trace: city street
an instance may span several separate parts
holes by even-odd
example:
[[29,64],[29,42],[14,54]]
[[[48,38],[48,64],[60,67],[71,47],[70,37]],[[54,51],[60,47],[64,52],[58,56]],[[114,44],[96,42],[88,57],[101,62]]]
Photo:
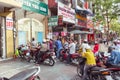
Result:
[[[55,66],[52,67],[44,64],[40,65],[41,69],[41,71],[39,75],[41,78],[41,80],[79,80],[79,77],[77,76],[76,67],[75,65],[66,65],[65,63],[57,62],[56,62]],[[36,65],[33,63],[29,63],[25,61],[15,60],[17,61],[11,60],[10,61],[0,62],[0,76],[4,77],[8,77],[8,78],[17,73],[28,68],[34,67]]]
[[[67,65],[63,62],[61,62],[57,61],[54,66],[49,66],[45,64],[42,64],[40,65],[41,71],[39,74],[39,75],[41,78],[41,80],[80,80],[80,78],[77,74],[76,67],[76,65]],[[0,75],[1,77],[5,77],[9,78],[15,74],[23,70],[37,66],[32,62],[29,62],[31,63],[24,61],[19,60],[21,59],[15,59],[17,60],[10,59],[12,60],[5,61],[1,61],[0,64]],[[100,51],[107,51],[107,46],[102,44],[100,44]]]

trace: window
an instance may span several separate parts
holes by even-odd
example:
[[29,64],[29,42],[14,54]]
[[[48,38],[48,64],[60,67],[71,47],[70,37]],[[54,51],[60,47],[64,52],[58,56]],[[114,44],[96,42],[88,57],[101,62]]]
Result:
[[77,0],[77,5],[81,7],[82,9],[83,7],[83,2],[81,0]]

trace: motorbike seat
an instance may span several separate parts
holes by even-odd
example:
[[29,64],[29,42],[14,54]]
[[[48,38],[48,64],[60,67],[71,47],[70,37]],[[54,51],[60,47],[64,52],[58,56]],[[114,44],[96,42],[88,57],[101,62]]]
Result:
[[25,80],[29,78],[37,72],[39,70],[36,68],[32,68],[34,69],[28,69],[24,71],[18,73],[10,78],[9,80]]
[[111,67],[114,68],[120,68],[120,64],[114,65],[112,63]]
[[89,70],[94,71],[99,71],[106,68],[101,67],[93,66],[95,67],[93,67]]

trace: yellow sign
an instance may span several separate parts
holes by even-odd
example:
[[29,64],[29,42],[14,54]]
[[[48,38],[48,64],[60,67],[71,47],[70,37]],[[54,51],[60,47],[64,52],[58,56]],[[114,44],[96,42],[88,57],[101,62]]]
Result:
[[76,18],[84,21],[87,21],[87,18],[84,17],[77,14],[76,13]]

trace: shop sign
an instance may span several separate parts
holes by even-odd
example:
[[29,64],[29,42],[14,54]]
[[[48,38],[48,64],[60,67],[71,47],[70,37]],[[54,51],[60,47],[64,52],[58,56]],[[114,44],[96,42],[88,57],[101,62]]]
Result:
[[9,17],[6,17],[6,29],[13,30],[13,19]]
[[22,8],[26,10],[31,11],[44,15],[48,15],[48,5],[44,3],[39,1],[40,0],[23,0]]
[[63,25],[63,17],[64,16],[60,15],[58,17],[58,25]]
[[88,19],[80,15],[76,14],[76,18],[84,21],[88,21],[86,20]]
[[60,2],[58,2],[58,15],[63,15],[63,20],[64,22],[75,23],[75,10],[71,8],[69,8],[69,7],[65,5]]
[[86,27],[87,23],[84,21],[78,19],[78,25],[80,25],[82,27]]
[[87,28],[94,28],[94,26],[92,20],[87,20]]
[[58,16],[53,16],[49,18],[48,22],[48,26],[57,26],[58,24]]

